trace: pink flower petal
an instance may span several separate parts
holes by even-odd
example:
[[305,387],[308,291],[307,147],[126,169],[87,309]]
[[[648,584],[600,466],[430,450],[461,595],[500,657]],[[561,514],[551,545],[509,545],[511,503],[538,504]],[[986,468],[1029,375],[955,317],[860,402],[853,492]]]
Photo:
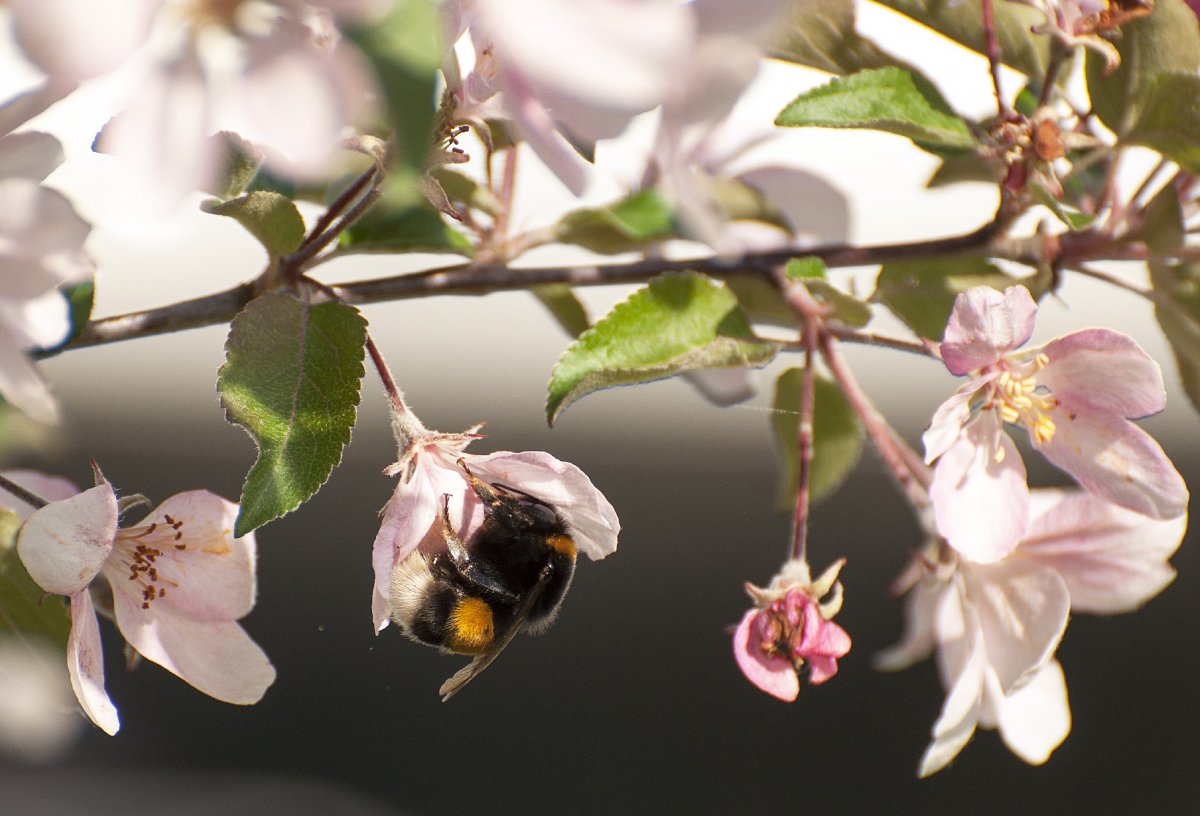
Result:
[[819,685],[830,679],[837,674],[838,667],[836,658],[822,655],[811,655],[806,658],[806,663],[808,667],[808,681],[810,685]]
[[768,657],[764,655],[758,645],[751,642],[754,619],[762,612],[757,609],[751,609],[746,612],[736,628],[733,639],[733,648],[735,659],[740,670],[747,679],[761,690],[784,701],[793,702],[798,696],[800,687],[797,673],[789,660],[777,657]]
[[112,549],[118,519],[117,502],[111,485],[105,482],[95,487],[65,499],[49,504],[30,515],[18,535],[17,546],[19,555],[30,575],[45,591],[62,595],[72,595],[84,589],[96,575]]
[[1055,491],[1059,500],[1034,520],[1016,555],[1054,569],[1066,582],[1073,611],[1109,614],[1132,611],[1162,591],[1174,578],[1175,572],[1166,561],[1179,547],[1187,525],[1187,514],[1168,520],[1157,520],[1126,510],[1084,491]]
[[276,677],[275,670],[264,653],[236,622],[211,622],[194,620],[155,603],[145,610],[128,593],[116,592],[114,596],[114,610],[117,625],[123,636],[135,650],[149,660],[160,665],[204,693],[224,702],[247,705],[258,702]]
[[1020,758],[1029,764],[1038,765],[1044,763],[1070,732],[1071,717],[1064,675],[1059,662],[1051,660],[1041,668],[1027,684],[1006,696],[998,707],[998,727],[1005,745]]
[[1131,510],[1155,518],[1164,519],[1179,516],[1186,511],[1189,494],[1185,483],[1171,461],[1156,441],[1140,428],[1127,420],[1095,414],[1054,411],[1056,429],[1053,437],[1039,448],[1045,457],[1072,476],[1083,487],[1099,496]]
[[[154,606],[163,605],[198,621],[233,621],[245,616],[253,609],[256,593],[255,562],[256,551],[253,533],[239,539],[232,537],[239,506],[208,491],[197,490],[178,494],[166,500],[133,529],[156,525],[154,534],[142,535],[123,545],[143,544],[154,547],[164,553],[154,561],[159,588],[167,588],[166,594],[152,602]],[[113,558],[105,570],[114,591],[130,592],[140,601],[141,585],[130,581],[127,567]],[[183,525],[176,530],[165,520],[168,516]],[[119,533],[117,547],[122,545]]]
[[120,727],[118,714],[105,689],[102,648],[96,614],[88,590],[84,589],[71,597],[72,624],[67,646],[67,664],[72,687],[83,710],[94,723],[109,735],[115,735]]
[[1024,286],[1009,287],[1003,294],[989,287],[973,287],[958,295],[940,349],[943,360],[951,372],[957,375],[964,375],[994,363],[1004,354],[1023,345],[1032,335],[1038,306]]
[[975,608],[981,633],[986,645],[987,659],[1006,695],[1028,682],[1039,668],[1052,658],[1066,627],[1070,605],[1070,595],[1062,578],[1051,569],[1014,558],[991,564],[962,564],[968,599]]
[[1052,341],[1041,349],[1051,361],[1038,374],[1038,381],[1047,387],[1060,402],[1065,412],[1091,412],[1129,418],[1138,418],[1156,413],[1165,407],[1166,396],[1161,367],[1134,340],[1126,335],[1106,329],[1091,329],[1072,333]]
[[[959,553],[970,560],[981,563],[997,561],[1014,550],[1028,528],[1028,490],[1024,465],[1014,444],[998,426],[993,412],[986,413],[968,426],[963,436],[944,453],[936,464],[930,494],[938,530]],[[1002,455],[997,457],[996,444]]]
[[393,568],[417,548],[437,518],[439,499],[429,481],[427,470],[419,461],[409,482],[399,481],[383,512],[383,519],[372,548],[372,561],[375,577],[373,592],[372,613],[376,633],[387,626],[391,612],[391,579]]
[[542,451],[516,452],[504,452],[468,457],[469,465],[479,477],[487,481],[513,487],[555,507],[567,523],[579,551],[596,561],[616,551],[620,522],[613,507],[582,470],[570,463],[563,462]]

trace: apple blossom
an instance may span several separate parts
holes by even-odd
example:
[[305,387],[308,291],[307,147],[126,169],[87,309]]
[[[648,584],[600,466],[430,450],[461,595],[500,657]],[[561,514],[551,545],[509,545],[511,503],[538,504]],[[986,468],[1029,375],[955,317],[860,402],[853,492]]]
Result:
[[1026,288],[1014,285],[1002,293],[988,287],[975,287],[958,296],[939,351],[950,373],[972,378],[938,408],[924,436],[927,462],[937,461],[930,493],[939,533],[955,548],[974,561],[995,561],[1007,554],[1026,533],[1029,515],[1025,470],[1018,451],[1002,429],[1005,422],[1025,427],[1034,448],[1092,493],[1134,511],[1160,519],[1177,517],[1187,510],[1188,488],[1160,445],[1130,420],[1156,413],[1166,405],[1161,368],[1129,336],[1106,329],[1083,329],[1056,339],[1039,348],[1019,350],[1032,334],[1037,307]]
[[41,184],[63,160],[61,145],[52,135],[35,132],[10,132],[37,110],[22,103],[29,99],[19,97],[0,106],[0,397],[36,419],[48,423],[57,420],[57,405],[27,353],[31,349],[52,347],[64,340],[70,329],[69,306],[58,286],[86,281],[94,275],[94,267],[83,246],[91,229],[62,194]]
[[832,564],[815,582],[811,580],[808,564],[802,560],[789,560],[765,589],[747,583],[744,588],[757,605],[745,613],[733,632],[733,651],[739,668],[748,680],[760,689],[784,701],[794,701],[799,693],[800,672],[806,669],[809,682],[816,686],[837,674],[837,659],[846,655],[852,646],[848,633],[831,620],[840,609],[842,602],[842,585],[836,580],[844,563],[843,559]]
[[359,56],[339,41],[331,17],[332,11],[356,11],[360,3],[333,3],[332,10],[319,2],[176,2],[172,0],[111,0],[83,3],[74,0],[18,1],[12,10],[16,38],[28,57],[56,82],[79,81],[123,67],[133,84],[126,108],[108,124],[97,140],[97,149],[114,154],[122,164],[125,182],[138,194],[135,201],[151,212],[174,206],[182,195],[211,183],[218,168],[218,145],[208,137],[220,130],[231,130],[265,148],[265,160],[282,173],[307,178],[328,170],[344,130],[359,113],[371,86]]
[[445,434],[426,429],[408,410],[394,414],[393,425],[400,451],[399,461],[387,469],[387,474],[401,477],[383,512],[382,524],[374,542],[372,559],[375,575],[372,600],[372,613],[376,633],[386,627],[392,612],[391,589],[393,568],[415,551],[434,552],[446,550],[441,519],[442,507],[446,507],[454,530],[466,545],[484,520],[484,505],[469,483],[465,470],[457,463],[461,459],[478,479],[519,491],[553,507],[565,522],[577,549],[596,561],[615,551],[620,524],[612,505],[579,468],[543,452],[499,452],[483,455],[465,453],[465,447],[479,436],[474,429],[465,433]]
[[113,617],[124,639],[138,653],[216,699],[237,704],[255,704],[275,679],[275,670],[265,655],[237,622],[252,609],[256,597],[254,535],[235,539],[231,534],[238,506],[204,490],[181,493],[166,500],[139,524],[118,528],[121,505],[111,485],[98,473],[94,488],[48,503],[28,516],[18,535],[17,552],[33,580],[47,592],[70,598],[72,624],[67,649],[68,670],[74,692],[85,713],[105,732],[114,735],[119,728],[118,714],[105,690],[96,604]]
[[442,4],[448,44],[469,29],[476,54],[473,70],[464,78],[453,53],[447,55],[446,77],[457,120],[480,120],[500,114],[515,122],[538,156],[575,195],[582,193],[587,181],[585,163],[571,142],[590,142],[620,134],[633,116],[656,107],[669,95],[681,71],[693,24],[687,5],[667,0],[456,0]]
[[1162,590],[1175,574],[1166,562],[1179,545],[1186,527],[1186,516],[1161,521],[1125,510],[1083,490],[1035,490],[1032,495],[1034,517],[1027,537],[1005,557],[993,563],[979,563],[936,544],[912,562],[900,582],[909,593],[902,641],[878,657],[879,668],[899,670],[927,657],[936,647],[941,680],[947,696],[919,769],[919,776],[927,776],[945,767],[969,741],[977,727],[996,729],[1012,752],[1030,764],[1042,764],[1069,733],[1071,721],[1064,676],[1054,656],[1071,611],[1107,614],[1133,610]]

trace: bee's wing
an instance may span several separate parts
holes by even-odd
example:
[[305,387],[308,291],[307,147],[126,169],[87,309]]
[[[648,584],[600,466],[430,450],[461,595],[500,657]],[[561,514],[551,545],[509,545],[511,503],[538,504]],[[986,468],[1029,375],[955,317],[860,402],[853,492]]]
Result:
[[544,590],[552,574],[553,567],[547,564],[543,569],[536,584],[525,597],[513,621],[500,638],[494,641],[487,650],[477,656],[467,665],[445,681],[439,689],[443,702],[447,701],[485,669],[487,668],[523,627],[534,605]]

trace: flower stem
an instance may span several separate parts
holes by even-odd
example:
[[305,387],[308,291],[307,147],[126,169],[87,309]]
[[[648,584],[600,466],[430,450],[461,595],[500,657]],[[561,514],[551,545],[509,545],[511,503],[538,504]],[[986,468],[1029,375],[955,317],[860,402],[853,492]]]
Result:
[[804,320],[803,340],[806,351],[805,364],[803,371],[799,409],[800,414],[797,439],[797,455],[798,459],[797,480],[791,551],[791,560],[806,560],[806,549],[810,503],[813,450],[813,424],[815,409],[815,361],[818,338],[818,319],[813,318]]
[[1014,118],[1014,113],[1005,100],[1001,87],[1000,74],[1001,54],[997,34],[993,4],[994,0],[982,0],[982,23],[985,42],[985,49],[997,104],[998,114],[1001,119],[1008,120]]
[[0,488],[16,497],[25,503],[39,509],[49,504],[49,501],[26,489],[0,474]]
[[409,412],[404,400],[403,394],[397,385],[382,355],[369,332],[366,338],[365,346],[380,379],[384,390],[388,397],[392,407],[393,414],[400,416]]

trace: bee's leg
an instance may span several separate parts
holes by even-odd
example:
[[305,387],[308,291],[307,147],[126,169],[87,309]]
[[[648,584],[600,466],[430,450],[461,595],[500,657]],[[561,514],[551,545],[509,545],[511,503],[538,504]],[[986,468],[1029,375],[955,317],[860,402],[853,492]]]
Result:
[[448,512],[449,494],[443,494],[441,517],[443,524],[443,537],[446,543],[451,558],[461,571],[469,564],[469,558],[466,549],[461,540],[453,528]]
[[449,495],[444,493],[441,514],[443,525],[443,537],[446,543],[450,559],[459,575],[479,589],[508,601],[515,601],[516,597],[493,578],[481,571],[471,559],[465,546],[453,528],[449,516],[448,507]]

